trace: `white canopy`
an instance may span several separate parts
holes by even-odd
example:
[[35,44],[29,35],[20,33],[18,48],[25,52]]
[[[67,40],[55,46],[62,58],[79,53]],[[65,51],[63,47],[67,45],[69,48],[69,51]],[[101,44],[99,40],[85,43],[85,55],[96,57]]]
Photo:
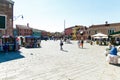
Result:
[[108,35],[106,35],[101,33],[97,33],[97,34],[91,36],[94,38],[100,39],[101,38],[108,38]]

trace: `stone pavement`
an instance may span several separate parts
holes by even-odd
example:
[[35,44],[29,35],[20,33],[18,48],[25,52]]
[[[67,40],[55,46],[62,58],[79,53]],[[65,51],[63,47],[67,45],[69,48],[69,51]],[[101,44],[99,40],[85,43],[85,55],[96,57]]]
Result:
[[87,43],[84,44],[84,48],[78,48],[77,43],[76,41],[72,41],[72,44],[65,44],[64,42],[63,48],[64,50],[62,51],[60,50],[59,41],[42,41],[41,45],[43,46],[40,48],[29,48],[31,49],[22,48],[21,47],[20,52],[12,53],[13,52],[4,54],[2,52],[0,55],[0,80],[120,80],[120,64],[118,65],[111,65],[106,63],[105,58],[104,51],[106,47],[106,46],[91,45]]

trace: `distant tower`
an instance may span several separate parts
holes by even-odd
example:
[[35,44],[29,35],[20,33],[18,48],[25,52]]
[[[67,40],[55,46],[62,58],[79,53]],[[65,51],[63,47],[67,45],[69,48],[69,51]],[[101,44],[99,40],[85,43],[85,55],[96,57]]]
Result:
[[65,31],[65,19],[64,22],[64,36],[66,34]]

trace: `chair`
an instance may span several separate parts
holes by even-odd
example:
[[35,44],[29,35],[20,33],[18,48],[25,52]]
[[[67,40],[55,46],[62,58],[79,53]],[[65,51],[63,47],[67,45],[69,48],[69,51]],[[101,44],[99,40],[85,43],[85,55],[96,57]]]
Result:
[[106,61],[113,64],[118,64],[118,56],[109,54],[108,55],[106,58]]

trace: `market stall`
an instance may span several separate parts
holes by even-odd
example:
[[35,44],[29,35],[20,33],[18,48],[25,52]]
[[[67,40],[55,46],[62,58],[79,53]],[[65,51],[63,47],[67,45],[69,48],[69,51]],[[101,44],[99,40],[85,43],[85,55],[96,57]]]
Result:
[[37,37],[33,36],[24,36],[24,40],[23,40],[25,44],[24,47],[29,48],[35,48],[40,47],[40,44],[39,40],[41,40]]
[[0,38],[0,51],[15,51],[20,49],[18,42],[18,39],[14,37],[8,36],[2,36],[2,38]]

